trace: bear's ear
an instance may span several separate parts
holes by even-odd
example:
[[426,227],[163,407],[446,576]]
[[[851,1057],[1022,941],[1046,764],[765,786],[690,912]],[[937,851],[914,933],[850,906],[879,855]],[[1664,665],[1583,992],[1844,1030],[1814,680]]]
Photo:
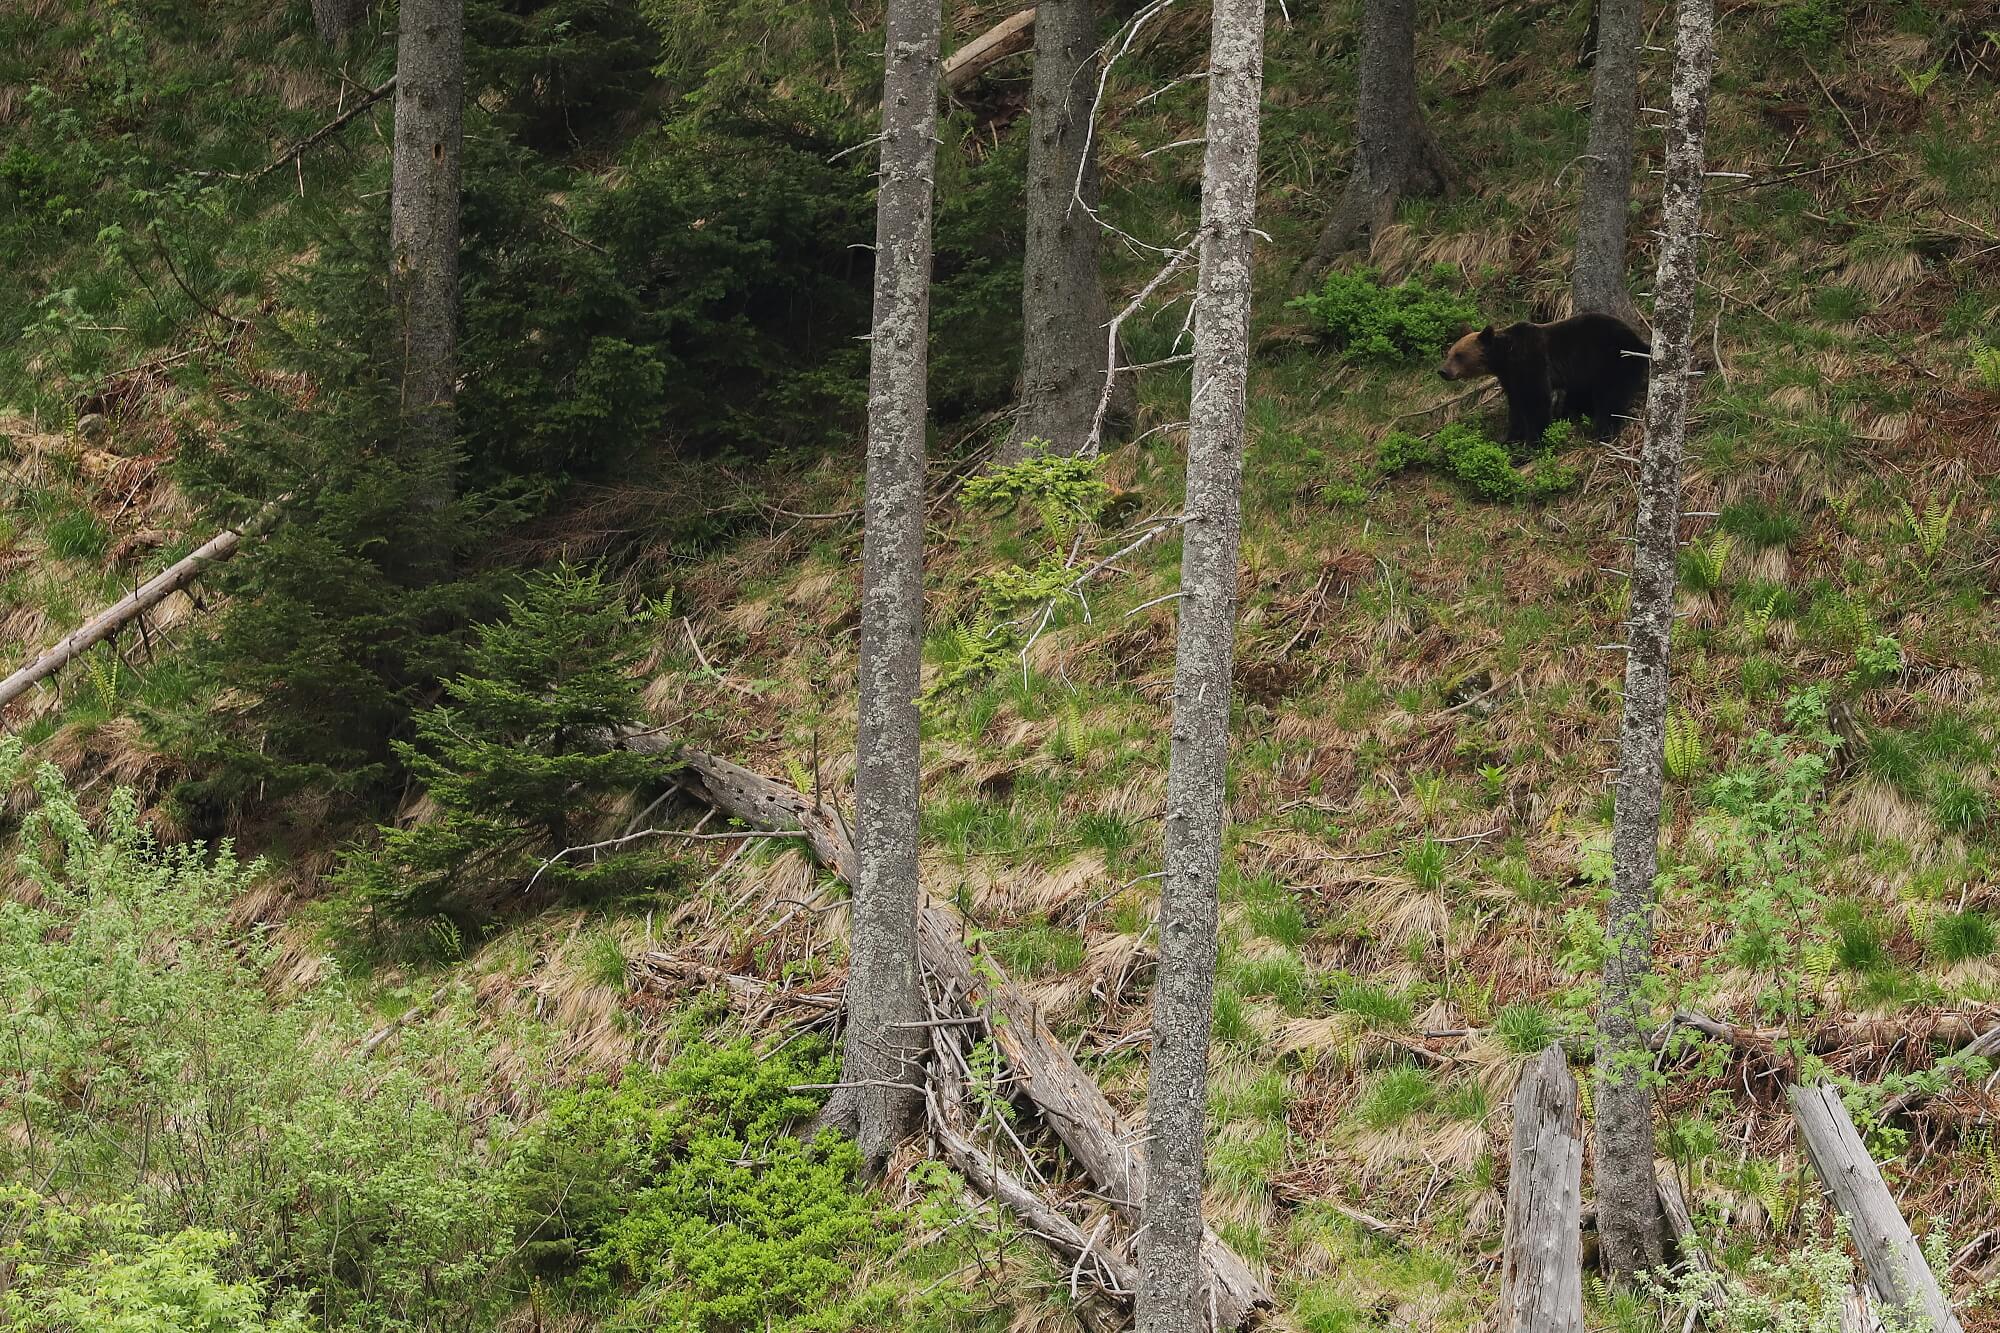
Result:
[[1478,337],[1482,345],[1490,345],[1496,334],[1495,327],[1489,324],[1478,332]]

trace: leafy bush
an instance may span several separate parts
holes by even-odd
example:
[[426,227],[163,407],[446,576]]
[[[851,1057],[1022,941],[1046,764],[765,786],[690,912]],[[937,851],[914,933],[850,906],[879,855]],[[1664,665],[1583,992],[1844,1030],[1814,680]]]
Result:
[[807,1139],[793,1132],[819,1110],[820,1095],[790,1089],[837,1078],[837,1059],[822,1046],[804,1041],[768,1057],[738,1039],[718,1046],[692,1041],[665,1071],[630,1069],[615,1088],[598,1083],[558,1098],[520,1155],[515,1205],[523,1221],[529,1262],[596,1307],[622,1307],[621,1328],[629,1322],[698,1332],[746,1329],[800,1331],[851,1327],[855,1309],[870,1297],[855,1275],[893,1251],[903,1225],[897,1213],[877,1213],[869,1195],[854,1183],[860,1162],[853,1144],[826,1131]]
[[[1378,284],[1374,270],[1364,269],[1353,273],[1329,272],[1319,291],[1296,299],[1289,304],[1304,311],[1350,362],[1404,364],[1440,354],[1464,327],[1478,321],[1478,310],[1468,300],[1409,281],[1387,288]],[[1446,281],[1454,270],[1441,266],[1436,275]]]
[[1386,475],[1423,465],[1448,473],[1486,500],[1502,502],[1546,499],[1572,488],[1579,479],[1577,469],[1559,462],[1554,452],[1568,442],[1573,429],[1567,421],[1552,424],[1525,477],[1519,472],[1507,447],[1490,439],[1470,424],[1452,422],[1428,438],[1393,430],[1377,444],[1377,468]]
[[441,808],[440,817],[406,828],[383,827],[380,847],[350,853],[339,875],[367,898],[407,915],[481,912],[495,889],[523,892],[532,879],[555,893],[602,893],[657,875],[666,864],[658,851],[635,843],[611,847],[590,859],[544,861],[577,842],[611,797],[628,793],[658,771],[654,758],[608,748],[608,732],[641,720],[640,685],[632,671],[643,649],[643,617],[628,617],[621,596],[596,573],[566,565],[532,578],[504,620],[482,625],[466,671],[444,685],[448,700],[416,718],[417,742],[396,742],[396,750]]
[[148,1230],[143,1210],[129,1202],[75,1206],[46,1197],[20,1185],[0,1186],[0,1264],[13,1278],[0,1292],[0,1324],[19,1333],[76,1333],[90,1328],[122,1333],[310,1333],[316,1326],[294,1301],[270,1311],[260,1282],[226,1280],[215,1267],[235,1241],[228,1233],[193,1227],[158,1236]]
[[1794,0],[1777,11],[1775,25],[1779,41],[1786,48],[1807,56],[1825,52],[1844,34],[1848,21],[1846,0]]

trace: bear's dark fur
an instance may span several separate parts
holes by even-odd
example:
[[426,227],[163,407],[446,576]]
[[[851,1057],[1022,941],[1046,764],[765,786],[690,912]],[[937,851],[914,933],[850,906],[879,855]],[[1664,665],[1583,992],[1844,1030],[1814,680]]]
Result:
[[1549,324],[1522,322],[1497,330],[1492,326],[1462,335],[1450,348],[1438,374],[1449,381],[1490,373],[1498,378],[1510,404],[1507,441],[1534,444],[1554,419],[1588,418],[1598,439],[1610,438],[1642,399],[1648,377],[1650,344],[1616,317],[1592,312]]

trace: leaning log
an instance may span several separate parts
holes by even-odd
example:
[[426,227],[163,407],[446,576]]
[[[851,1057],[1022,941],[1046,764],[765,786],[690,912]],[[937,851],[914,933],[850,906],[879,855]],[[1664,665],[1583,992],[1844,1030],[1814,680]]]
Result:
[[1032,45],[1036,8],[1031,6],[1008,17],[946,58],[942,64],[942,80],[948,92],[956,93],[969,84],[990,66],[1007,57],[1028,49]]
[[[1968,1044],[1960,1051],[1961,1055],[1993,1059],[2000,1058],[2000,1024],[1996,1024]],[[1927,1093],[1913,1089],[1888,1099],[1883,1106],[1882,1115],[1886,1117],[1902,1113],[1923,1100]]]
[[[1124,1220],[1139,1226],[1146,1166],[1138,1128],[1118,1115],[1096,1084],[1041,1021],[1034,1005],[987,955],[975,961],[961,941],[961,924],[951,911],[930,903],[920,913],[919,946],[923,965],[943,981],[970,1015],[985,1018],[1023,1093]],[[859,863],[853,841],[837,810],[731,762],[700,751],[683,750],[678,757],[714,805],[745,824],[768,829],[800,829],[819,863],[852,884]],[[1204,1235],[1203,1256],[1220,1328],[1240,1328],[1275,1301],[1247,1263],[1210,1229]],[[624,738],[627,748],[667,751],[673,744],[655,735]]]
[[1506,1202],[1499,1333],[1583,1333],[1581,1206],[1582,1141],[1577,1086],[1560,1043],[1549,1046],[1525,1068],[1514,1096],[1512,1151]]
[[1694,1300],[1683,1324],[1683,1333],[1690,1333],[1698,1316],[1705,1311],[1711,1313],[1720,1311],[1726,1301],[1727,1291],[1723,1278],[1709,1258],[1695,1231],[1690,1210],[1677,1176],[1671,1166],[1656,1166],[1660,1202],[1674,1242],[1681,1267],[1694,1281],[1692,1285]]
[[1937,1333],[1962,1333],[1961,1325],[1835,1089],[1824,1085],[1809,1087],[1794,1085],[1788,1091],[1798,1128],[1809,1159],[1838,1211],[1849,1220],[1851,1240],[1862,1260],[1873,1294],[1885,1308],[1902,1311],[1905,1324]]
[[275,516],[275,505],[241,528],[225,531],[99,613],[47,651],[0,682],[0,710],[37,684],[122,629],[125,625],[197,579],[205,570],[234,556],[245,538],[263,530]]

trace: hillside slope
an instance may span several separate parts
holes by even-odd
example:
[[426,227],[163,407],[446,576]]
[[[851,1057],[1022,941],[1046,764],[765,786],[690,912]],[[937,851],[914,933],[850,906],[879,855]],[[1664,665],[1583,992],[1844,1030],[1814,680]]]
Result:
[[[1586,1034],[1608,837],[1632,462],[1625,445],[1564,450],[1574,483],[1535,503],[1495,503],[1431,468],[1385,468],[1383,440],[1494,412],[1436,381],[1429,361],[1350,363],[1286,297],[1346,160],[1356,5],[1272,12],[1257,358],[1251,383],[1236,733],[1210,1152],[1213,1217],[1233,1245],[1268,1269],[1291,1327],[1470,1330],[1494,1304],[1510,1087],[1519,1064],[1555,1037]],[[1750,3],[1725,8],[1711,137],[1714,169],[1701,315],[1709,371],[1691,441],[1660,933],[1661,1007],[1808,1037],[1833,1073],[1873,1085],[1918,1071],[2000,1018],[1995,762],[2000,746],[2000,491],[2000,10],[1989,4]],[[1125,1110],[1141,1103],[1179,544],[1157,519],[1177,513],[1185,374],[1148,371],[1130,441],[1106,456],[1113,506],[1079,529],[961,506],[956,489],[991,429],[977,414],[940,427],[928,581],[925,887],[959,907]],[[335,943],[364,1007],[395,1013],[439,987],[460,989],[495,1094],[530,1120],[555,1082],[668,1058],[682,1047],[673,1013],[718,972],[823,991],[838,980],[845,915],[798,851],[769,844],[691,852],[682,886],[608,912],[538,916],[413,962],[358,961],[314,911],[342,824],[297,806],[232,811],[229,828],[276,864],[237,919],[289,919],[281,975],[318,975]],[[854,446],[717,462],[690,449],[549,515],[521,541],[522,558],[604,553],[638,588],[671,590],[676,616],[658,623],[645,701],[657,721],[759,770],[837,793],[850,781],[859,486]],[[190,336],[186,301],[155,326],[109,315],[146,299],[107,263],[101,293],[57,286],[94,261],[48,247],[40,222],[7,233],[29,264],[0,388],[26,415],[8,419],[0,613],[21,656],[204,535],[158,468],[227,396],[146,364],[236,336],[222,325]],[[1587,8],[1453,3],[1425,15],[1426,104],[1461,173],[1452,198],[1411,203],[1369,260],[1384,283],[1414,278],[1499,320],[1561,314],[1589,79],[1574,66]],[[1813,1190],[1784,1113],[1785,1062],[1757,1039],[1668,1047],[1660,1065],[1670,1150],[1728,1263],[1793,1252],[1829,1222],[1798,1205]],[[1171,8],[1115,72],[1104,131],[1109,218],[1142,241],[1170,244],[1195,218],[1198,116],[1204,40],[1205,10]],[[163,799],[187,762],[130,712],[185,701],[173,645],[203,631],[190,604],[117,667],[108,657],[8,722],[81,785],[106,778]],[[1985,1083],[1960,1076],[1874,1138],[1909,1217],[1948,1238],[1962,1290],[2000,1275],[2000,1190]],[[240,170],[322,121],[338,98],[296,27],[239,57],[286,113],[285,126],[192,120],[204,169]],[[1074,1321],[1060,1280],[928,1254],[911,1283],[972,1293],[938,1322],[1057,1328]],[[961,110],[952,147],[968,170],[1012,150],[1022,70],[1003,64]],[[982,579],[1076,552],[1076,567],[1123,552],[1073,593],[1006,607]],[[217,268],[222,289],[253,309],[252,269],[290,262],[301,235],[277,208]],[[1186,307],[1169,303],[1133,323],[1133,360],[1171,356]],[[682,994],[627,983],[623,960],[662,951],[685,963]],[[56,351],[110,337],[82,373],[35,349],[55,310],[71,310]],[[1592,1293],[1604,1327],[1649,1327],[1646,1302]],[[1812,710],[1789,702],[1819,686],[1838,747],[1821,773]],[[1144,283],[1157,257],[1111,246],[1119,292]]]

